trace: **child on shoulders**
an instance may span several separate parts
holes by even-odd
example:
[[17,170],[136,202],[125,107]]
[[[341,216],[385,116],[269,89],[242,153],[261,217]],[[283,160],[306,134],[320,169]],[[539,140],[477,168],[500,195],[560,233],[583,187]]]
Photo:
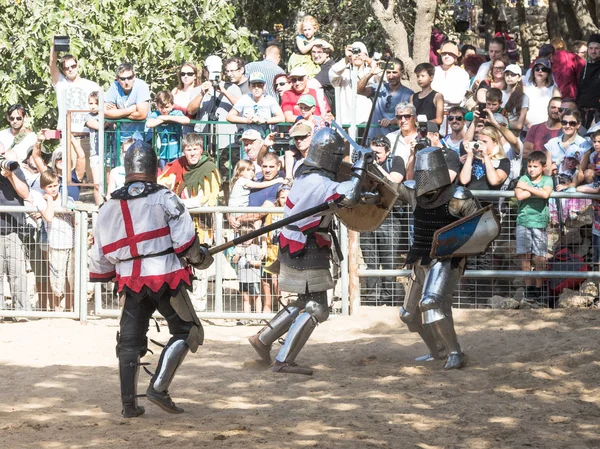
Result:
[[320,71],[320,67],[312,61],[311,50],[317,40],[318,40],[315,35],[319,28],[319,25],[316,19],[310,15],[306,15],[298,25],[294,51],[290,57],[288,64],[288,72],[291,72],[294,67],[304,67],[308,73],[308,76],[314,76]]

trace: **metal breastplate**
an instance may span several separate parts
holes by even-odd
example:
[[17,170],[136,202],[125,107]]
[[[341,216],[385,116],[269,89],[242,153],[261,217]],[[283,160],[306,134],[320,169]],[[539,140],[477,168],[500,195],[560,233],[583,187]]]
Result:
[[417,205],[414,210],[414,242],[409,253],[407,261],[408,264],[414,263],[420,258],[422,264],[427,264],[431,261],[430,254],[433,237],[435,231],[459,219],[450,214],[449,209],[449,202],[428,210]]

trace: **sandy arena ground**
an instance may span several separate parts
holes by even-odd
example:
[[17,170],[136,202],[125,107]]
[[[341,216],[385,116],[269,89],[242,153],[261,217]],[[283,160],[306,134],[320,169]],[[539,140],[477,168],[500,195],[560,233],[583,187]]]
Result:
[[[470,358],[469,366],[462,371],[442,372],[440,362],[417,365],[413,360],[424,352],[424,345],[399,322],[396,308],[366,309],[354,316],[332,319],[319,327],[297,361],[315,367],[315,376],[281,375],[255,368],[253,351],[245,340],[259,327],[205,324],[206,342],[196,355],[189,354],[171,388],[173,398],[187,410],[183,415],[170,415],[141,398],[147,412],[142,418],[128,420],[120,418],[119,388],[114,347],[117,320],[96,320],[83,325],[75,321],[59,319],[0,324],[0,448],[148,448],[153,447],[200,448],[470,448],[600,448],[600,310],[539,311],[460,311],[455,314],[459,337]],[[167,328],[151,329],[151,338],[167,341]],[[149,379],[142,371],[139,384],[142,393]],[[156,365],[158,353],[144,358]]]

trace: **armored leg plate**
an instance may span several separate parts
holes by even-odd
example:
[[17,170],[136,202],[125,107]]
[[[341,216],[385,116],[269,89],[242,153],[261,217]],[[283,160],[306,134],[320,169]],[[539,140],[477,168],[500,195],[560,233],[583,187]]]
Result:
[[119,374],[121,390],[122,409],[121,413],[123,417],[128,418],[141,416],[145,411],[144,407],[138,405],[137,385],[139,370],[139,364],[140,358],[138,353],[122,351],[119,355]]
[[184,340],[176,340],[164,348],[160,358],[156,373],[151,383],[153,388],[158,392],[166,391],[169,387],[174,377],[177,370],[180,366],[190,349]]

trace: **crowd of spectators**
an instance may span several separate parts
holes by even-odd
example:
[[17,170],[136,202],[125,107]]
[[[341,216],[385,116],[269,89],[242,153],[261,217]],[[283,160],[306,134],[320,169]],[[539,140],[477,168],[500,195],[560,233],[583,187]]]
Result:
[[[587,42],[566,43],[557,39],[544,46],[528,68],[509,58],[509,44],[504,33],[492,38],[487,49],[450,41],[442,42],[433,61],[418,64],[414,70],[419,92],[410,89],[403,59],[371,53],[362,41],[350,43],[337,53],[330,43],[319,37],[317,20],[306,16],[298,27],[294,51],[286,65],[278,45],[267,46],[262,60],[247,63],[235,55],[224,60],[212,54],[199,66],[187,61],[178,68],[173,90],[153,93],[128,61],[117,66],[115,80],[105,93],[96,82],[81,78],[76,57],[51,51],[50,74],[57,97],[60,144],[48,161],[40,146],[48,135],[27,129],[26,109],[17,103],[5,111],[10,128],[0,131],[0,152],[7,161],[18,161],[19,167],[12,171],[4,168],[0,180],[2,205],[36,205],[47,243],[62,240],[47,251],[50,269],[67,282],[55,282],[47,302],[57,309],[73,305],[66,297],[71,279],[70,256],[56,255],[72,248],[72,233],[67,232],[69,222],[51,210],[67,206],[59,196],[64,172],[63,156],[69,154],[69,201],[78,201],[87,170],[95,185],[102,176],[108,176],[108,196],[123,185],[122,156],[134,139],[152,140],[160,160],[159,182],[176,192],[188,207],[230,205],[238,207],[279,205],[280,193],[288,189],[307,152],[314,133],[334,119],[344,124],[364,124],[374,108],[368,142],[377,154],[377,163],[393,183],[413,177],[414,156],[423,138],[444,150],[453,181],[475,190],[511,190],[523,183],[529,161],[542,166],[543,176],[557,175],[559,191],[599,192],[600,166],[595,146],[600,96],[600,34],[593,34]],[[26,246],[20,236],[24,214],[0,213],[3,251],[13,251],[10,263],[2,262],[13,291],[23,293],[22,278],[27,268]],[[244,261],[243,274],[244,310],[254,305],[254,309],[271,310],[272,302],[264,293],[265,285],[255,281],[253,259],[268,260],[267,245],[257,241],[258,250],[249,244],[232,262]],[[228,222],[234,232],[261,227],[269,214],[229,213]],[[389,253],[391,231],[386,227],[362,238]],[[203,241],[212,243],[212,224],[208,218],[195,220]],[[105,131],[105,161],[99,161],[98,134]],[[376,255],[364,257],[368,267],[388,267]],[[382,280],[382,303],[394,294],[388,280]],[[70,133],[67,137],[67,110],[90,109],[90,114],[70,114]],[[99,130],[98,107],[103,103],[107,129]],[[24,309],[29,306],[26,295],[15,295],[14,305]],[[600,233],[600,208],[595,205],[595,235]],[[100,205],[105,199],[96,187],[94,201]],[[403,214],[404,210],[395,210],[391,217]]]

